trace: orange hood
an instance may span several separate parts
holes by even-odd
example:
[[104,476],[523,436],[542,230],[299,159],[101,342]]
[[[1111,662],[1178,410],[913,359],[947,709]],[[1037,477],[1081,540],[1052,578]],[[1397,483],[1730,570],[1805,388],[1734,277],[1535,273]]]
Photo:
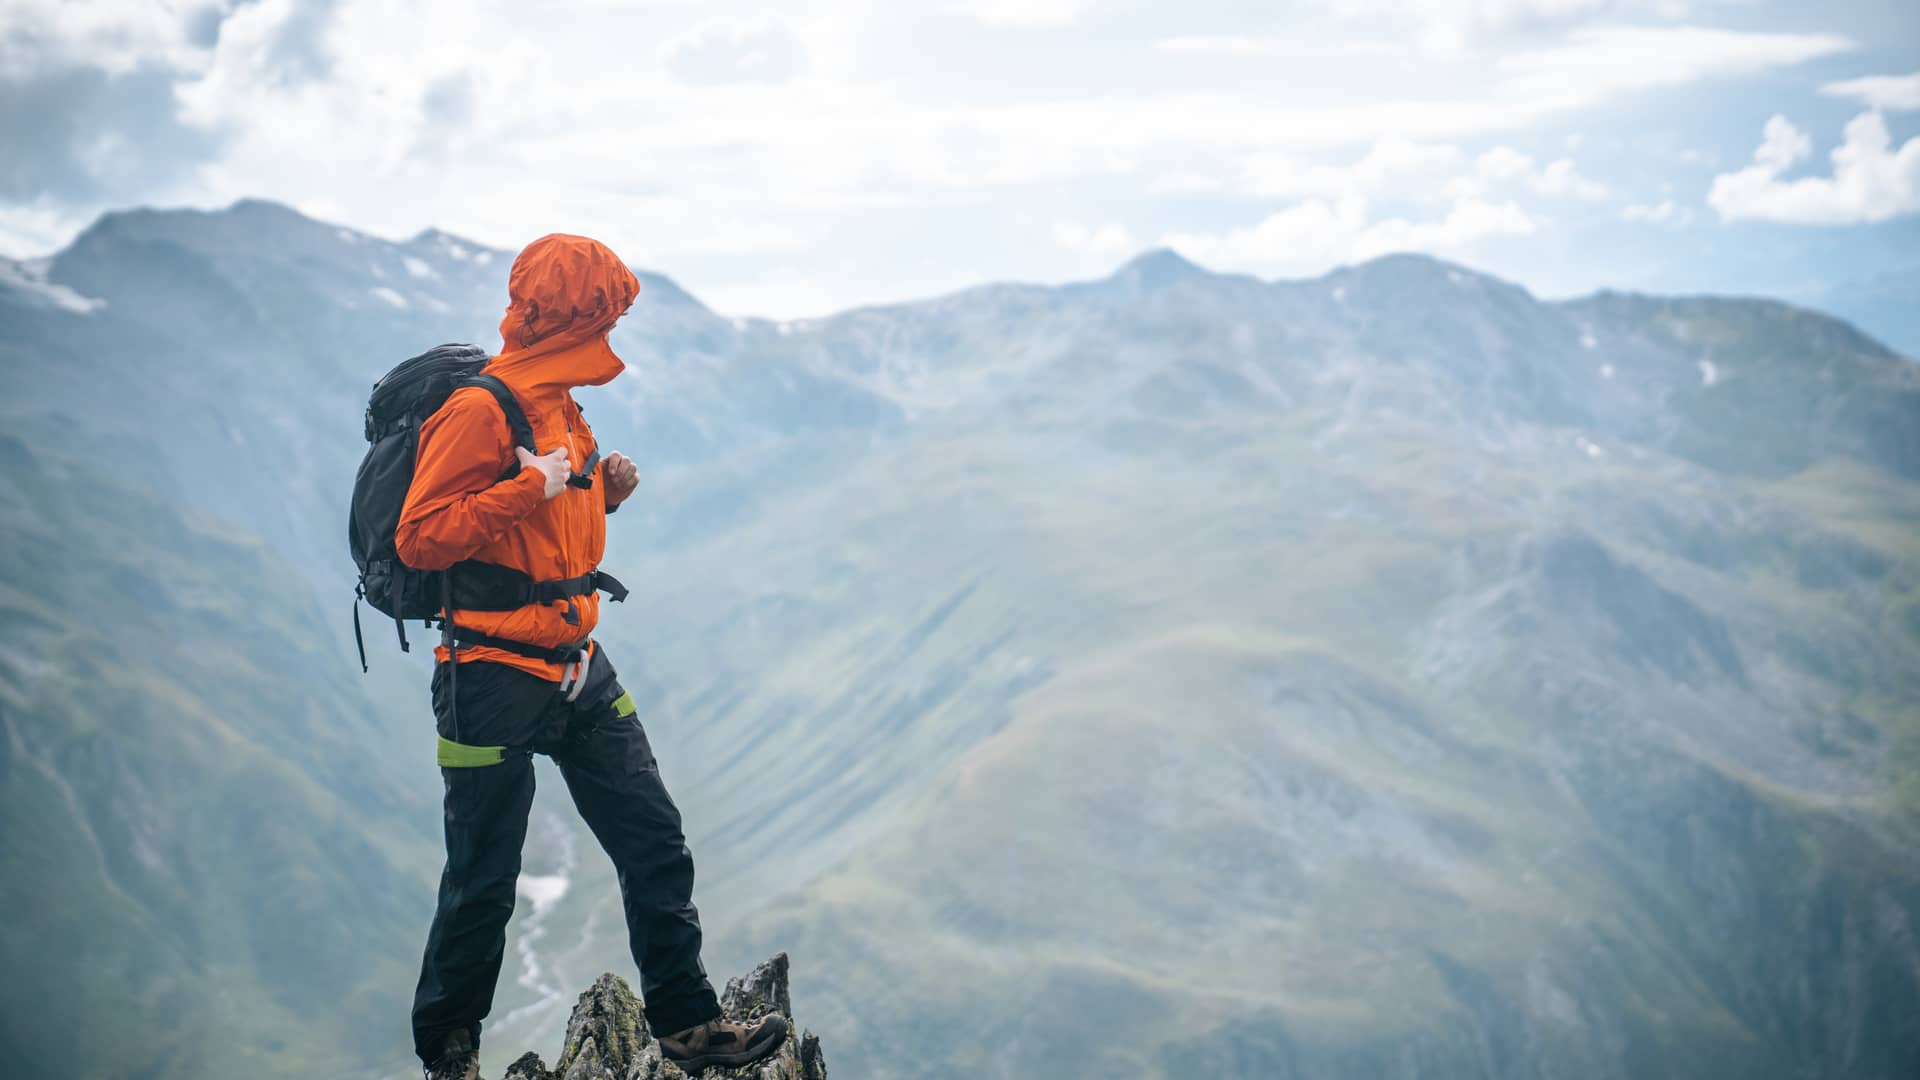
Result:
[[641,288],[637,278],[607,246],[587,237],[552,233],[530,243],[515,259],[508,282],[509,304],[501,324],[502,350],[487,368],[525,393],[607,383],[623,371],[623,364],[606,343],[606,334],[633,303]]

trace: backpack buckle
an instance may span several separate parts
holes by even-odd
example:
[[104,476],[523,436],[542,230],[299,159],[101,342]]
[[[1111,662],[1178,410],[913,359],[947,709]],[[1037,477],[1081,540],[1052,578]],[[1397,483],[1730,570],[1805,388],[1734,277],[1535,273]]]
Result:
[[562,695],[562,700],[571,703],[577,699],[584,686],[588,660],[584,653],[579,658],[569,663],[563,668],[562,677],[556,691]]

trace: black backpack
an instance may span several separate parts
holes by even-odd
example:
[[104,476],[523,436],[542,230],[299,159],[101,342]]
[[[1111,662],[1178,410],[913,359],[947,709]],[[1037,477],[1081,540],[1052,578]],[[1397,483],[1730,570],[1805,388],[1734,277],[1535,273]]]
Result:
[[[475,385],[491,393],[502,410],[515,445],[537,453],[527,416],[504,381],[479,371],[490,359],[488,351],[473,345],[445,344],[400,363],[374,384],[366,411],[364,433],[370,445],[356,476],[349,517],[349,545],[359,574],[354,611],[354,629],[364,672],[368,668],[357,603],[362,599],[394,620],[402,651],[410,651],[403,620],[420,619],[426,627],[446,609],[511,610],[527,603],[564,600],[603,588],[619,601],[627,592],[613,577],[597,570],[579,578],[540,583],[508,567],[467,560],[446,571],[423,571],[405,565],[398,556],[394,537],[414,472],[420,427],[458,389]],[[579,650],[575,647],[539,649],[463,631],[442,621],[443,640],[450,646],[462,643],[484,644],[546,659]],[[580,472],[568,480],[573,487],[591,488],[591,473],[599,457],[597,448]],[[515,461],[501,474],[501,481],[517,475],[521,467]]]

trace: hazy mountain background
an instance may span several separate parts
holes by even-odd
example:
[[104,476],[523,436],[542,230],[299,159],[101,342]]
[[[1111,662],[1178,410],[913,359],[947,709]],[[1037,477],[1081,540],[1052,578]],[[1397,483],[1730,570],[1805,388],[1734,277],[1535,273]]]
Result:
[[1822,289],[1800,298],[1806,305],[1834,314],[1853,322],[1906,356],[1920,356],[1920,262],[1902,269],[1889,271]]
[[[1393,256],[1308,281],[1262,282],[1149,253],[1104,279],[1060,288],[1006,285],[798,323],[722,319],[658,274],[614,336],[631,373],[581,397],[602,441],[641,460],[644,488],[613,522],[608,565],[636,589],[603,628],[690,825],[713,971],[739,970],[778,946],[805,976],[794,993],[844,1076],[1915,1076],[1920,1055],[1920,367],[1840,320],[1775,301],[1603,294],[1562,303],[1427,257]],[[225,211],[109,214],[50,261],[0,264],[4,561],[0,561],[0,965],[0,1039],[20,1075],[378,1077],[409,1069],[405,1012],[440,855],[424,667],[368,612],[372,676],[354,671],[344,519],[367,387],[392,362],[444,340],[494,342],[509,255],[431,231],[399,245],[249,201]],[[489,1069],[560,1034],[573,990],[628,962],[611,874],[545,769],[514,948],[488,1041]],[[1855,313],[1912,313],[1915,291],[1894,281]]]

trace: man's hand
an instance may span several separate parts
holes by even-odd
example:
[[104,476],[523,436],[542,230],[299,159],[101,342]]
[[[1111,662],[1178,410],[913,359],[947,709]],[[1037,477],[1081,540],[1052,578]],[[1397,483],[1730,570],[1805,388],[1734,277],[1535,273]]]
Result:
[[610,510],[618,506],[638,487],[639,475],[636,464],[622,453],[614,452],[602,459],[602,475],[606,490],[606,506]]
[[522,469],[534,469],[544,476],[544,497],[549,500],[564,491],[571,473],[571,468],[568,453],[565,447],[558,447],[542,455],[537,456],[522,447],[515,446],[515,451]]

